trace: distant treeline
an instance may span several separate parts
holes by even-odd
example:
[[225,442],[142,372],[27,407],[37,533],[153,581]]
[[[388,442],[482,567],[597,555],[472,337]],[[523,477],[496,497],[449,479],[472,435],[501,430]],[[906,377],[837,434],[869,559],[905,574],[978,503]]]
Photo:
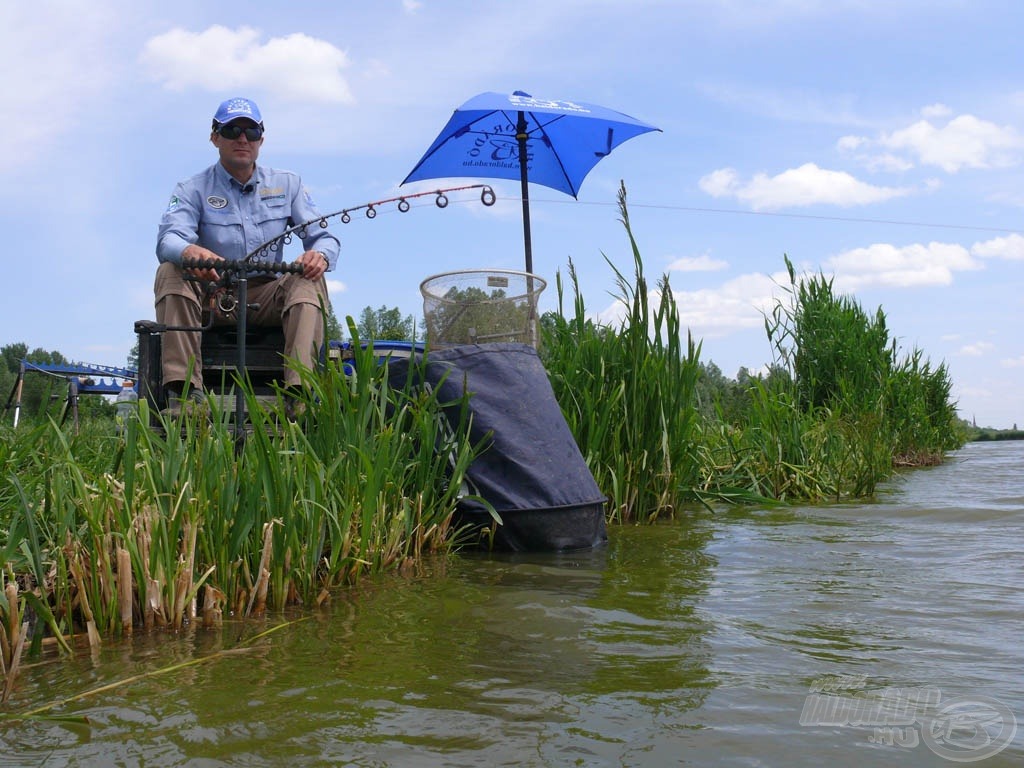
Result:
[[[122,361],[71,361],[58,351],[48,351],[42,348],[30,349],[23,341],[0,346],[0,410],[0,414],[6,419],[12,418],[8,404],[13,408],[15,404],[14,396],[22,359],[37,365],[68,365],[74,362],[96,362],[106,365],[120,365]],[[24,419],[47,415],[59,420],[68,392],[68,380],[63,374],[50,374],[33,370],[24,376],[20,397],[21,413]],[[107,398],[92,396],[81,398],[79,406],[82,416],[113,416],[114,406]]]
[[1014,429],[1003,430],[987,429],[972,429],[968,429],[968,439],[973,442],[990,441],[1024,440],[1024,430]]

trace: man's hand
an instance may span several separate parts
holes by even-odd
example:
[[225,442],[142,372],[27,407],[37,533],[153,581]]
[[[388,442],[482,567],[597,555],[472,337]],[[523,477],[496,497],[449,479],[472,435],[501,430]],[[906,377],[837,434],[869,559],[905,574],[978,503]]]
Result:
[[[223,261],[223,257],[205,248],[194,244],[190,244],[182,251],[182,259],[210,260]],[[220,277],[217,271],[213,269],[187,269],[186,272],[191,275],[202,280],[213,282],[218,281]]]
[[305,279],[312,280],[318,280],[326,272],[329,265],[325,256],[319,251],[311,250],[303,253],[295,262],[303,266],[303,271],[302,275]]

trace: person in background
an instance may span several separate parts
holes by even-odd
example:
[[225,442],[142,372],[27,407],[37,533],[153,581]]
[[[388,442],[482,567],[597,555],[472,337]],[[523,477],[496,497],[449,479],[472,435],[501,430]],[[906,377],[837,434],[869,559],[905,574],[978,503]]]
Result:
[[[219,154],[218,161],[205,170],[177,184],[160,222],[156,250],[159,263],[154,286],[157,323],[169,326],[201,327],[204,283],[220,279],[216,269],[182,269],[182,259],[239,260],[293,226],[322,217],[297,174],[256,164],[264,139],[264,123],[258,106],[246,97],[224,100],[214,115],[209,139]],[[318,223],[298,232],[302,237],[303,252],[295,261],[303,267],[301,274],[255,275],[248,279],[248,302],[259,307],[250,310],[246,321],[254,325],[282,325],[285,339],[284,355],[311,369],[325,341],[322,313],[330,305],[324,275],[336,267],[341,242]],[[162,340],[162,377],[168,404],[179,409],[183,396],[200,402],[204,396],[200,355],[201,333],[193,331],[166,331]],[[297,387],[301,377],[288,365],[284,375],[286,387]],[[283,245],[257,259],[283,258]]]

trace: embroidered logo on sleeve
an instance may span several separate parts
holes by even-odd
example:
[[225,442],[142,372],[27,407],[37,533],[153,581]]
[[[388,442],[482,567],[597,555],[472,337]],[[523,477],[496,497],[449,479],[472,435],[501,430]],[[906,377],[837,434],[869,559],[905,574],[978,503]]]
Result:
[[172,195],[168,203],[167,210],[165,211],[169,213],[174,211],[179,206],[180,202],[179,198],[175,195]]

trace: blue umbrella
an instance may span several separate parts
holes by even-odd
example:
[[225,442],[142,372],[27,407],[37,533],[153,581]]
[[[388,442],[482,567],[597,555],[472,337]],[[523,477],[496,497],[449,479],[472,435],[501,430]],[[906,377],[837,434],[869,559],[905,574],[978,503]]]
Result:
[[583,180],[595,165],[621,143],[640,134],[661,130],[615,110],[580,102],[537,99],[519,90],[510,95],[492,92],[483,93],[471,99],[458,108],[439,135],[402,184],[420,180],[451,177],[475,177],[520,180],[522,193],[526,272],[533,272],[530,229],[528,182],[540,184],[576,197]]

